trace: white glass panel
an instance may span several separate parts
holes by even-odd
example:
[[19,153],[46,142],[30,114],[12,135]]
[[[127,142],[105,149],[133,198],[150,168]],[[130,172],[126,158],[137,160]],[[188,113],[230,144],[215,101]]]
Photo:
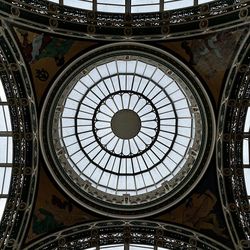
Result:
[[160,0],[131,0],[131,4],[132,6],[135,5],[144,5],[155,4],[159,4]]
[[8,152],[7,159],[7,163],[12,163],[13,159],[12,160],[13,156],[13,138],[12,137],[8,137]]
[[198,3],[201,4],[211,2],[215,1],[213,0],[199,0]]
[[125,0],[119,0],[115,1],[111,0],[97,0],[97,11],[105,12],[118,13],[124,13],[125,11]]
[[92,3],[88,1],[80,0],[64,0],[64,4],[68,6],[79,8],[83,9],[92,10]]
[[7,155],[8,142],[7,137],[0,137],[0,153],[1,151],[0,156],[0,163],[7,163],[7,157],[8,159]]
[[174,1],[174,2],[171,0],[167,1],[165,1],[164,6],[164,10],[169,10],[182,8],[187,7],[193,6],[193,0],[186,0]]
[[250,107],[248,107],[247,113],[245,121],[244,130],[244,132],[248,132],[246,133],[250,132]]
[[243,164],[249,164],[249,152],[250,154],[249,149],[250,151],[249,146],[249,139],[247,138],[248,139],[244,139],[243,142]]
[[244,169],[244,173],[246,188],[247,194],[250,195],[250,168],[246,168]]
[[132,0],[131,3],[131,12],[134,13],[151,12],[155,12],[159,11],[159,0]]
[[134,13],[145,13],[154,12],[158,12],[159,10],[159,5],[150,5],[146,6],[133,6],[135,7],[132,6],[131,8],[131,12]]

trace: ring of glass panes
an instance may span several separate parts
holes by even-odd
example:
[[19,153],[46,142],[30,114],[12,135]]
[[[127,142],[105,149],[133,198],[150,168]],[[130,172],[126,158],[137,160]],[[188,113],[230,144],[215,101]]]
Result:
[[[92,122],[94,138],[99,144],[101,148],[113,156],[124,158],[131,158],[136,157],[144,153],[151,148],[158,136],[160,127],[159,128],[160,117],[156,107],[154,105],[150,99],[137,92],[129,90],[121,90],[111,94],[102,100],[93,113],[93,118]],[[133,128],[133,122],[125,121],[124,126],[125,133],[127,132],[128,136],[124,135],[123,136],[116,133],[112,127],[112,123],[116,117],[121,112],[125,112],[125,119],[126,117],[126,111],[133,112],[138,115],[138,123],[139,128],[134,133]],[[128,118],[131,118],[131,115],[127,114]],[[131,126],[127,128],[129,124]],[[123,124],[119,124],[117,126],[121,125]]]
[[214,118],[211,104],[202,87],[188,70],[173,57],[166,53],[147,46],[137,45],[138,50],[126,43],[120,44],[117,49],[106,46],[86,55],[75,63],[75,69],[69,69],[70,74],[66,74],[55,83],[43,109],[41,120],[41,126],[44,131],[41,135],[43,154],[55,177],[60,176],[59,181],[64,189],[69,191],[77,201],[81,201],[92,209],[99,211],[99,206],[114,217],[117,211],[130,217],[141,211],[150,208],[153,214],[161,208],[154,209],[155,204],[164,203],[166,207],[178,201],[177,193],[187,193],[201,177],[205,170],[211,157],[215,138],[214,133]]

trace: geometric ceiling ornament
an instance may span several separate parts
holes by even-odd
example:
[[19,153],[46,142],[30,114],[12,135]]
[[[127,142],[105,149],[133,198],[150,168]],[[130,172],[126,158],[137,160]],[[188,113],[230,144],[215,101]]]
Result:
[[40,137],[42,152],[52,174],[57,180],[60,186],[74,199],[81,204],[94,210],[115,217],[123,216],[129,218],[154,214],[175,204],[193,188],[200,179],[208,166],[213,150],[215,139],[215,121],[212,106],[206,93],[198,79],[187,67],[172,55],[156,48],[135,43],[120,43],[104,46],[83,55],[65,69],[55,82],[48,94],[43,107],[40,122]]

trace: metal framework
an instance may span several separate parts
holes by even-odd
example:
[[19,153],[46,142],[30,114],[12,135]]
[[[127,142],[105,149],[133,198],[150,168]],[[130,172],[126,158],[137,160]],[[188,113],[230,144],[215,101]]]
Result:
[[[19,246],[23,239],[29,218],[34,195],[36,181],[38,156],[37,126],[36,116],[34,100],[30,86],[30,82],[25,69],[21,61],[20,55],[8,31],[2,27],[0,31],[0,78],[6,95],[6,99],[3,104],[8,103],[11,124],[6,125],[12,132],[8,132],[8,136],[11,135],[14,143],[9,146],[13,147],[13,155],[6,151],[6,156],[8,156],[7,165],[2,162],[0,168],[9,166],[8,164],[12,165],[11,183],[5,208],[1,221],[0,232],[0,248],[4,250],[7,249],[13,249]],[[2,156],[3,149],[0,151]],[[6,133],[4,131],[1,136]]]
[[167,39],[206,33],[229,27],[227,25],[234,26],[243,25],[246,21],[249,15],[249,0],[223,0],[215,1],[199,6],[195,6],[177,10],[148,13],[106,13],[102,12],[78,9],[56,4],[43,0],[16,0],[14,1],[0,0],[1,7],[0,13],[15,22],[23,25],[36,27],[40,29],[47,30],[48,26],[54,32],[71,36],[111,40],[127,40],[128,38],[134,40],[152,40]]
[[64,249],[71,250],[90,249],[88,248],[99,250],[101,246],[109,245],[124,244],[124,250],[129,250],[129,244],[137,244],[154,246],[157,250],[157,246],[164,249],[177,249],[184,250],[188,249],[193,250],[193,249],[200,250],[229,250],[229,248],[218,242],[200,233],[187,229],[182,228],[172,224],[158,223],[157,222],[132,220],[133,221],[111,220],[86,224],[84,224],[63,230],[45,237],[34,243],[24,248],[26,250],[36,249],[37,250],[55,250]]
[[[1,239],[0,244],[0,249],[20,249],[31,211],[36,183],[38,155],[38,147],[36,111],[29,78],[21,57],[13,38],[5,26],[5,20],[28,27],[35,27],[44,31],[52,31],[59,34],[66,34],[70,36],[99,39],[116,40],[133,39],[131,40],[169,39],[207,33],[235,26],[244,25],[249,18],[249,0],[222,0],[181,10],[165,11],[150,13],[130,13],[127,9],[125,14],[100,13],[96,11],[80,10],[64,6],[56,5],[47,1],[29,0],[16,1],[0,0],[0,14],[2,18],[0,32],[0,76],[6,93],[7,101],[1,103],[4,107],[8,103],[10,113],[13,141],[13,157],[11,165],[13,167],[11,179],[12,184],[0,228]],[[249,224],[250,220],[249,206],[244,175],[244,168],[250,167],[243,163],[243,139],[249,139],[249,134],[244,132],[244,123],[249,105],[250,92],[249,75],[249,35],[247,33],[245,43],[231,68],[223,97],[219,116],[217,144],[217,169],[221,200],[226,221],[236,248],[241,249],[249,249]],[[201,234],[172,225],[140,221],[109,221],[109,222],[81,225],[52,234],[27,247],[27,249],[79,249],[109,244],[120,243],[126,246],[130,243],[155,245],[175,249],[186,249],[190,248],[203,249],[228,249],[219,243]],[[62,185],[70,189],[69,193],[74,195],[76,200],[83,203],[97,211],[98,205],[80,196],[77,190],[68,185],[58,172],[56,177]],[[153,214],[155,207],[148,207],[139,211],[128,213],[108,208],[104,211],[118,216],[125,215],[138,217],[138,213],[143,214]],[[168,200],[162,203],[162,207],[167,207],[168,203],[175,204],[179,197],[173,196]],[[177,194],[181,197],[186,193],[182,190]],[[192,180],[189,185],[194,186],[196,182]],[[67,80],[64,76],[59,82]],[[0,166],[9,167],[8,163]],[[205,164],[207,159],[199,164]],[[187,71],[187,75],[193,75]],[[202,96],[202,90],[198,93]]]

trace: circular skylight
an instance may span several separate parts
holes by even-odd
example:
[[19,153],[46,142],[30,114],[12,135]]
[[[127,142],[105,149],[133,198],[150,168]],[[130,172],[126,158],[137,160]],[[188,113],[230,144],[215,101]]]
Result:
[[74,82],[71,90],[65,93],[60,101],[63,109],[58,118],[60,145],[65,150],[65,157],[73,169],[82,179],[90,182],[93,187],[110,194],[121,195],[125,194],[134,195],[142,194],[159,188],[164,182],[173,180],[181,171],[188,159],[194,157],[190,154],[195,136],[201,138],[201,125],[197,123],[199,129],[195,129],[195,120],[200,120],[199,113],[195,116],[194,109],[197,105],[190,91],[182,89],[183,84],[176,74],[141,57],[118,57],[110,58],[104,63],[100,62],[94,67],[85,73],[78,76],[78,80]]
[[[154,201],[167,194],[172,197],[179,187],[189,181],[194,172],[198,170],[197,164],[203,160],[202,156],[207,145],[206,137],[209,136],[206,113],[210,116],[210,112],[205,111],[206,98],[200,99],[195,88],[195,83],[191,83],[181,71],[174,67],[171,63],[153,55],[133,49],[124,50],[119,48],[94,56],[85,62],[86,59],[78,60],[76,68],[63,84],[56,84],[59,88],[55,94],[51,93],[50,98],[52,103],[47,105],[48,112],[44,118],[49,114],[45,130],[48,135],[45,139],[48,143],[53,160],[60,173],[70,179],[72,183],[80,193],[108,203],[125,205],[129,207]],[[202,170],[206,167],[207,163],[203,163]]]

